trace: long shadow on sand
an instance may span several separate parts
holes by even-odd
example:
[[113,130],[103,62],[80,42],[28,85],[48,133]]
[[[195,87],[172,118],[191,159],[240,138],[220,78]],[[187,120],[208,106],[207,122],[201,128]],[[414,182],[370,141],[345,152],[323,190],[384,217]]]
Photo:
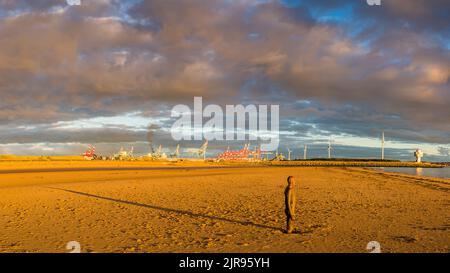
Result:
[[143,204],[135,202],[117,199],[81,192],[76,191],[67,189],[56,188],[52,187],[44,187],[49,189],[58,190],[80,195],[109,201],[116,202],[129,205],[137,206],[152,209],[159,210],[171,213],[175,213],[192,217],[206,218],[208,219],[227,222],[237,224],[251,226],[273,230],[282,231],[282,229],[280,228],[254,223],[250,221],[244,221],[234,220],[226,218],[215,216],[206,215],[183,210],[167,208],[153,205]]

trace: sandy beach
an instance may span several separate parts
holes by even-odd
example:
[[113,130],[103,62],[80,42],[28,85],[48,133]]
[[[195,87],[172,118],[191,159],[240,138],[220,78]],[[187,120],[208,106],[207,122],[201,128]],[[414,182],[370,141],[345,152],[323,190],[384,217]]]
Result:
[[[380,242],[382,252],[450,252],[450,180],[417,177],[406,175],[386,173],[359,168],[315,167],[245,167],[197,169],[198,165],[184,167],[167,165],[172,169],[138,169],[149,163],[91,162],[69,163],[65,162],[25,163],[0,163],[0,170],[35,170],[31,172],[0,173],[0,252],[70,252],[65,247],[70,240],[80,242],[82,252],[349,252],[366,253],[368,241]],[[285,224],[283,192],[288,174],[297,177],[297,234],[283,234]],[[107,170],[67,170],[56,172],[47,170],[53,168],[89,168],[110,166]],[[127,166],[135,169],[118,169]]]

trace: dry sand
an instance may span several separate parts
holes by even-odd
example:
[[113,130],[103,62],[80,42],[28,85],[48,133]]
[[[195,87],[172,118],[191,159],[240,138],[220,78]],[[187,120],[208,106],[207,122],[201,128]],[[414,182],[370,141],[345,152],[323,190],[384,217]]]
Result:
[[[256,168],[140,170],[119,170],[60,172],[0,173],[0,252],[68,252],[65,245],[70,241],[80,241],[82,252],[366,252],[368,241],[379,241],[382,252],[450,252],[450,181],[384,173],[355,168],[277,167]],[[285,226],[283,193],[287,175],[296,176],[298,183],[297,225],[300,231],[296,234],[285,234],[281,231]],[[0,170],[11,169],[50,168],[98,166],[142,166],[149,163],[57,163],[1,163]]]

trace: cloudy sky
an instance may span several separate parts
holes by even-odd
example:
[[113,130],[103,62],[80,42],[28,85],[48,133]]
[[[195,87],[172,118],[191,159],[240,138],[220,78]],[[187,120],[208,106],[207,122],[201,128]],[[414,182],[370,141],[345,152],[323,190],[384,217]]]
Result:
[[[386,133],[388,158],[412,159],[411,151],[419,147],[424,150],[429,160],[450,160],[450,4],[448,0],[382,0],[382,6],[368,6],[365,0],[173,0],[81,0],[80,6],[69,6],[65,0],[0,0],[0,154],[77,154],[83,152],[87,144],[95,144],[100,154],[108,154],[120,148],[135,146],[137,153],[148,153],[148,125],[152,124],[152,141],[171,149],[178,144],[170,138],[170,128],[175,120],[170,117],[171,108],[179,103],[193,105],[193,96],[202,96],[205,104],[280,104],[281,150],[291,147],[299,156],[304,144],[310,145],[311,156],[326,156],[326,142],[332,138],[335,156],[354,156],[379,157],[380,135],[383,129]],[[211,155],[229,145],[237,149],[240,143],[211,142]],[[198,142],[181,142],[183,148],[196,147]]]

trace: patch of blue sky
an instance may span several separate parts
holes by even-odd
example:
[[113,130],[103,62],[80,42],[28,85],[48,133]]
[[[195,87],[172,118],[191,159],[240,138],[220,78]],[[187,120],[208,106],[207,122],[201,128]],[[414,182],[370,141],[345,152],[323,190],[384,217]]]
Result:
[[353,3],[349,2],[349,4],[340,6],[340,7],[332,9],[325,9],[320,7],[320,5],[306,5],[305,1],[301,0],[280,0],[279,2],[284,6],[288,8],[297,8],[303,6],[307,8],[314,19],[321,23],[336,22],[343,23],[347,23],[352,21],[354,17],[353,14]]
[[307,3],[302,0],[280,0],[279,2],[284,6],[288,8],[297,8],[303,6],[307,8],[314,19],[315,18],[318,22],[325,23],[331,22],[346,23],[351,22],[354,18],[354,10],[353,5],[356,4],[349,1],[347,5],[342,5],[338,7],[334,8],[326,9],[320,7],[320,5],[306,5]]
[[350,5],[346,6],[343,6],[339,8],[331,10],[324,11],[322,10],[313,10],[315,9],[310,10],[311,14],[318,22],[323,23],[335,22],[340,23],[352,23],[353,21],[353,7]]
[[443,49],[450,50],[450,28],[449,26],[449,30],[437,33],[429,34],[429,36],[437,42]]
[[[356,39],[360,36],[364,37],[364,40],[356,41],[365,52],[369,52],[371,48],[372,42],[382,35],[384,32],[382,25],[378,25],[376,20],[369,18],[361,18],[354,14],[354,7],[357,3],[350,1],[346,5],[342,5],[335,8],[329,8],[327,9],[323,8],[319,5],[310,5],[306,6],[306,2],[302,0],[280,0],[280,3],[287,8],[296,8],[302,6],[308,8],[310,14],[317,22],[326,24],[331,23],[336,24],[344,30],[347,37],[351,39]],[[368,29],[372,29],[372,33],[365,33]]]
[[295,8],[301,6],[303,2],[302,0],[280,0],[279,2],[284,6],[290,8]]
[[[349,38],[358,38],[358,36],[365,35],[363,36],[377,37],[381,36],[384,32],[384,26],[383,24],[379,24],[376,19],[370,18],[363,18],[365,19],[357,18],[359,19],[355,18],[351,21],[351,24],[349,24],[345,25],[345,27],[346,33]],[[369,28],[372,32],[371,33],[367,33],[367,32]]]
[[353,41],[353,43],[361,49],[361,53],[366,54],[373,50],[373,46],[379,38],[383,36],[385,33],[384,25],[378,25],[375,20],[368,19],[361,21],[362,20],[356,21],[353,25],[346,26],[345,31],[346,36]]
[[17,17],[27,13],[29,12],[25,9],[7,10],[1,10],[0,8],[0,18]]
[[366,39],[358,41],[354,41],[355,45],[359,47],[361,50],[361,54],[367,54],[372,51],[373,46],[372,48],[373,43],[375,40],[375,38],[371,37],[373,38],[367,39]]
[[133,17],[129,14],[129,10],[134,6],[142,2],[144,0],[124,0],[126,1],[121,1],[117,3],[118,7],[116,11],[115,12],[110,14],[110,18],[114,18],[116,20],[132,25],[138,25],[150,28],[155,31],[158,31],[160,28],[159,24],[155,22],[148,18],[140,18],[138,19]]

